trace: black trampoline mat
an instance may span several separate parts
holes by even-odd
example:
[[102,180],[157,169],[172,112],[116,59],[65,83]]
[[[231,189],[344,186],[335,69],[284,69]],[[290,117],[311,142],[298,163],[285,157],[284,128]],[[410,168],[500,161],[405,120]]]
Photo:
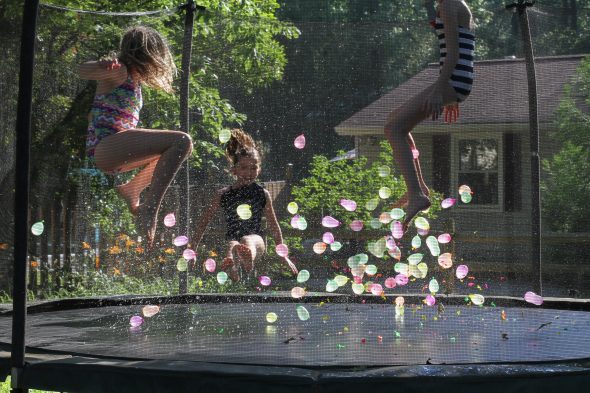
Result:
[[[432,364],[500,363],[547,361],[590,358],[590,313],[541,308],[446,306],[443,311],[435,307],[407,306],[403,317],[396,317],[394,305],[364,304],[308,303],[304,305],[311,315],[307,321],[299,320],[294,303],[242,303],[206,304],[174,304],[162,305],[160,313],[144,321],[139,328],[130,328],[129,321],[132,316],[141,314],[142,305],[90,308],[29,314],[27,328],[27,345],[43,349],[89,355],[129,358],[177,360],[290,366],[378,366]],[[10,342],[10,317],[2,316],[0,320],[0,340]],[[274,323],[268,323],[265,315],[270,312],[276,313],[279,319]],[[502,309],[506,318],[502,320]]]

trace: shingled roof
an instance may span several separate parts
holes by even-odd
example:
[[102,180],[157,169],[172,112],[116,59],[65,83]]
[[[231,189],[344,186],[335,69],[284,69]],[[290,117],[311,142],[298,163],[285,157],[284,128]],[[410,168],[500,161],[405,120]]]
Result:
[[[477,124],[498,125],[503,124],[528,123],[528,93],[525,61],[522,59],[504,59],[496,60],[476,61],[475,66],[476,75],[471,94],[465,102],[461,104],[461,113],[459,124]],[[341,135],[360,135],[381,134],[385,120],[389,112],[435,81],[438,74],[438,64],[430,64],[427,68],[375,101],[335,127],[337,133]],[[587,55],[569,55],[571,56],[536,57],[536,65],[539,113],[539,123],[549,123],[553,121],[554,112],[563,93],[564,85],[571,82],[580,61]],[[428,127],[432,127],[432,122],[424,122]]]

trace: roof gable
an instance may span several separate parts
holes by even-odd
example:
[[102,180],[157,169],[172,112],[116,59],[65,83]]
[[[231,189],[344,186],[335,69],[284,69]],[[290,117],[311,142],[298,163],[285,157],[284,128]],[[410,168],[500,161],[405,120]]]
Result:
[[[461,104],[460,124],[497,124],[528,123],[528,90],[525,59],[504,59],[499,60],[475,61],[475,77],[472,91],[468,99]],[[439,64],[430,64],[427,68],[358,112],[335,127],[338,134],[355,135],[359,131],[382,129],[388,114],[418,92],[423,90],[435,81],[439,72]],[[575,75],[576,70],[585,55],[545,57],[535,59],[537,80],[539,115],[539,122],[546,123],[553,121],[553,116],[562,95],[566,83],[570,83]]]

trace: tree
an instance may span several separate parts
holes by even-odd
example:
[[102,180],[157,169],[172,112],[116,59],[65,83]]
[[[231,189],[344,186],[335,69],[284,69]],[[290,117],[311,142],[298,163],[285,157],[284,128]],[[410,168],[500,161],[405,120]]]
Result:
[[575,232],[590,232],[590,207],[587,201],[587,197],[590,192],[590,118],[587,109],[590,104],[590,58],[583,60],[577,72],[578,76],[577,81],[566,88],[564,97],[558,108],[557,117],[557,131],[552,136],[563,145],[557,154],[543,162],[543,167],[547,175],[542,187],[544,221],[552,231]]
[[[31,205],[34,219],[38,207],[57,202],[82,180],[79,171],[84,165],[84,141],[87,122],[86,118],[93,92],[93,84],[79,80],[73,71],[77,63],[106,56],[117,47],[122,31],[131,24],[143,23],[154,27],[166,37],[180,61],[184,27],[182,15],[176,12],[165,13],[159,16],[125,17],[72,12],[41,6],[37,33],[32,130]],[[236,2],[209,0],[198,2],[208,10],[199,14],[195,26],[195,50],[191,59],[194,72],[191,76],[189,104],[194,115],[190,132],[196,142],[193,166],[200,167],[206,161],[221,156],[221,150],[217,137],[223,126],[241,124],[245,119],[220,92],[219,80],[229,80],[247,90],[280,78],[286,61],[284,50],[279,38],[287,39],[296,37],[298,32],[292,25],[279,21],[274,14],[278,6],[275,0]],[[3,146],[0,182],[4,190],[11,191],[14,173],[14,126],[16,94],[16,82],[14,77],[17,73],[22,1],[9,0],[0,4],[0,31],[2,35],[3,66],[1,73],[3,106],[10,109],[2,112],[1,142]],[[140,126],[171,129],[179,129],[178,96],[164,94],[146,88],[143,93],[146,100]],[[138,3],[107,0],[55,0],[46,3],[77,9],[122,12],[161,9],[174,10],[179,2],[171,0],[148,0],[141,3],[141,10],[136,9]],[[103,215],[95,218],[103,225],[120,226],[118,215],[112,213],[124,207],[102,182],[88,182],[93,188],[89,195],[98,197]],[[1,196],[0,215],[4,224],[13,222],[11,203],[12,192],[4,192]],[[12,244],[11,225],[1,225],[0,243]],[[11,258],[5,252],[1,259],[2,266],[10,266]],[[6,288],[6,282],[0,282],[0,288]],[[92,208],[94,202],[85,201]]]

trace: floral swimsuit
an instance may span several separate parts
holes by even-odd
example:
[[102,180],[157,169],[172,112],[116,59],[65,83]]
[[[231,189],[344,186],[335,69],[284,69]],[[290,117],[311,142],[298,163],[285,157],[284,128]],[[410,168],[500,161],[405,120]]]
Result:
[[139,113],[143,104],[141,87],[140,83],[134,82],[130,74],[126,81],[108,93],[96,95],[92,104],[89,116],[89,121],[88,134],[86,144],[86,150],[88,158],[93,159],[95,148],[103,138],[121,131],[135,128],[139,120]]

